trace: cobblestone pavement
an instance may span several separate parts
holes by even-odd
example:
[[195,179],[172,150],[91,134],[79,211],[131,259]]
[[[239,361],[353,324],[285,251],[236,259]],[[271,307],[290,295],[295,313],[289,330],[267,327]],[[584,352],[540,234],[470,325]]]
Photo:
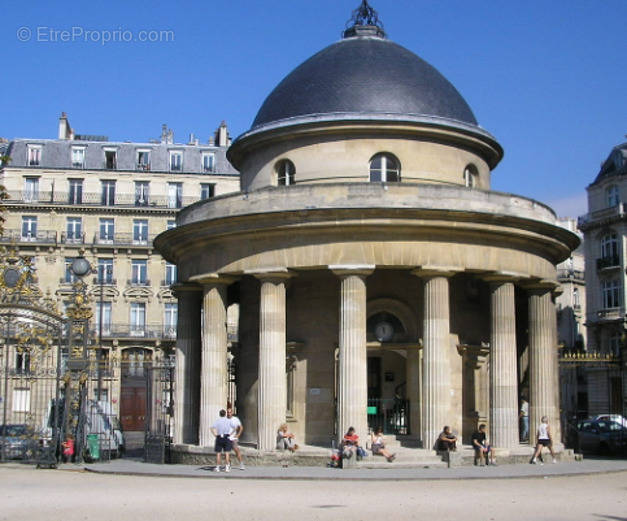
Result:
[[348,482],[333,479],[315,480],[298,479],[284,480],[189,479],[183,475],[175,476],[103,474],[83,471],[78,466],[65,470],[42,470],[14,465],[0,465],[0,521],[145,520],[269,520],[373,520],[393,516],[397,520],[531,520],[627,520],[627,471],[601,472],[594,475],[547,475],[541,472],[535,477],[505,479],[494,477],[479,481],[461,478],[414,481],[373,480]]

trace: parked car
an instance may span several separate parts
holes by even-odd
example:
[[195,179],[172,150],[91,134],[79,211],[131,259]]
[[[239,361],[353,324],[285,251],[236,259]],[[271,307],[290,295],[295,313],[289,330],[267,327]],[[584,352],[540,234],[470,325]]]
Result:
[[31,452],[34,446],[34,432],[27,424],[8,424],[6,425],[0,425],[0,449],[5,458],[12,459],[28,459]]
[[627,428],[615,421],[591,419],[582,421],[578,423],[578,449],[584,452],[603,454],[623,454],[627,453]]
[[622,424],[623,427],[627,428],[627,418],[625,418],[621,415],[619,414],[600,414],[602,415],[598,415],[593,418],[595,420],[607,420],[616,422],[620,424]]

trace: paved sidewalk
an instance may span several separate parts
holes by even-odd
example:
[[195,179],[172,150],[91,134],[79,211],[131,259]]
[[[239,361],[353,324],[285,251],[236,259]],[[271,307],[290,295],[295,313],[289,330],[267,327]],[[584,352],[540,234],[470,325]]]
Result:
[[78,465],[60,465],[61,470],[86,470],[92,472],[107,474],[178,477],[215,479],[320,480],[360,480],[365,481],[388,480],[440,480],[539,478],[627,471],[627,460],[611,459],[606,460],[596,459],[573,462],[540,465],[518,464],[482,467],[430,468],[342,469],[294,466],[285,468],[273,466],[251,466],[242,471],[235,467],[228,473],[223,472],[215,473],[212,466],[176,465],[162,465],[145,463],[139,460],[122,459],[109,462]]

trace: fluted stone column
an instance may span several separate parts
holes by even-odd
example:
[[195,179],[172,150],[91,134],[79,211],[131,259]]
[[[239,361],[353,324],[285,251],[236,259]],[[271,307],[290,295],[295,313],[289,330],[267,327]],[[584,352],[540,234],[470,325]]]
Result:
[[450,393],[451,389],[450,378],[450,366],[448,362],[448,355],[450,345],[449,277],[455,274],[450,270],[424,269],[413,272],[424,280],[423,359],[422,398],[422,417],[421,422],[423,447],[429,449],[433,448],[438,435],[445,424],[449,423]]
[[560,423],[558,395],[558,379],[556,335],[556,315],[551,293],[552,285],[528,287],[529,309],[529,404],[530,442],[533,446],[536,441],[536,432],[542,416],[548,416],[552,431],[553,438],[556,444],[560,441]]
[[175,353],[176,360],[173,440],[175,444],[196,444],[198,440],[198,427],[200,366],[199,362],[201,345],[201,318],[200,313],[202,298],[202,290],[200,286],[179,284],[173,289],[178,300],[178,311],[177,334]]
[[354,427],[358,435],[364,440],[368,434],[367,413],[367,356],[366,333],[367,295],[365,279],[374,270],[374,266],[330,266],[331,271],[341,278],[340,295],[340,313],[337,416],[338,420],[338,438],[341,439],[350,426]]
[[218,417],[220,409],[226,409],[227,393],[227,326],[226,321],[227,295],[227,286],[233,280],[223,278],[204,283],[203,312],[204,316],[201,362],[200,416],[199,435],[199,446],[214,446],[214,437],[210,430],[211,426]]
[[258,416],[258,449],[264,451],[274,450],[276,446],[276,434],[280,425],[285,422],[287,401],[286,370],[286,296],[285,283],[290,274],[286,271],[260,274],[254,274],[261,281],[260,296],[259,369]]
[[516,336],[515,291],[514,283],[506,279],[490,279],[491,301],[490,373],[490,438],[492,446],[499,448],[513,448],[519,444],[518,424],[517,351]]

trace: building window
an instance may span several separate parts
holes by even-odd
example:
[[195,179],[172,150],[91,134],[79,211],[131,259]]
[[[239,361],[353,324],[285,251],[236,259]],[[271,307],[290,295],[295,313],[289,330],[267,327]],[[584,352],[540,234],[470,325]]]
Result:
[[145,260],[134,259],[131,263],[131,285],[147,285],[147,261]]
[[580,301],[580,295],[578,289],[579,288],[574,288],[573,291],[573,305],[575,310],[579,310],[581,306]]
[[164,333],[167,338],[175,338],[176,334],[177,322],[177,303],[165,303],[164,322]]
[[105,163],[104,167],[108,170],[113,170],[117,169],[117,150],[104,150],[105,159]]
[[275,168],[277,176],[277,182],[279,186],[287,186],[291,185],[295,183],[295,167],[293,163],[289,160],[285,159],[278,162]]
[[83,237],[82,230],[82,218],[68,217],[66,223],[66,243],[78,243],[82,242]]
[[602,290],[603,306],[605,309],[616,308],[620,307],[621,299],[621,285],[619,279],[613,279],[611,280],[607,280],[602,282]]
[[618,239],[616,233],[609,233],[602,237],[601,244],[601,253],[603,258],[618,256]]
[[130,316],[130,332],[132,336],[145,336],[145,316],[146,312],[145,307],[145,303],[131,303]]
[[133,244],[147,244],[148,240],[148,220],[142,219],[135,219],[133,222]]
[[100,332],[100,321],[102,316],[102,335],[111,335],[112,315],[112,306],[111,302],[96,302],[96,311],[94,317],[94,322],[96,333],[99,334]]
[[166,229],[169,230],[175,228],[176,228],[176,221],[174,220],[168,220],[167,222]]
[[24,202],[37,202],[39,197],[39,178],[35,177],[26,177],[24,180],[24,192],[23,196]]
[[149,203],[149,181],[135,181],[135,206],[147,206]]
[[471,188],[475,187],[477,182],[478,176],[478,172],[477,167],[473,164],[468,164],[464,170],[464,182],[466,187]]
[[617,185],[610,185],[606,190],[606,198],[608,207],[614,207],[620,203],[620,198],[619,189]]
[[101,204],[104,206],[114,206],[115,202],[115,192],[116,182],[113,180],[102,180],[101,183]]
[[71,268],[74,258],[65,258],[65,271],[64,282],[67,283],[71,283],[69,284],[76,282],[77,278]]
[[12,412],[30,413],[30,389],[26,388],[16,388],[13,391]]
[[165,276],[164,285],[167,286],[177,283],[177,266],[174,264],[166,263],[165,268]]
[[201,156],[202,166],[202,171],[206,173],[215,172],[215,154],[208,152],[203,152]]
[[182,208],[182,183],[168,183],[168,208]]
[[27,145],[28,162],[28,166],[40,166],[41,162],[42,145]]
[[400,182],[400,164],[398,160],[390,154],[382,153],[374,156],[370,161],[370,182]]
[[616,356],[620,356],[621,334],[616,332],[612,332],[608,338],[607,353]]
[[114,240],[114,218],[100,218],[99,223],[99,243],[112,243]]
[[97,284],[113,284],[113,259],[107,258],[99,258],[98,261],[98,271]]
[[82,204],[83,186],[83,179],[69,179],[69,193],[68,204]]
[[73,168],[84,168],[85,164],[85,147],[72,147],[71,154],[71,164]]
[[37,236],[37,216],[22,216],[22,227],[21,234],[22,240],[28,241],[35,240]]
[[136,161],[137,170],[142,170],[146,171],[150,170],[150,150],[137,150]]
[[214,197],[215,191],[215,185],[213,184],[205,183],[201,183],[200,188],[201,186],[201,200],[209,199],[213,197]]
[[178,151],[170,151],[170,170],[173,171],[181,171],[182,169],[182,159],[183,155],[182,152]]

